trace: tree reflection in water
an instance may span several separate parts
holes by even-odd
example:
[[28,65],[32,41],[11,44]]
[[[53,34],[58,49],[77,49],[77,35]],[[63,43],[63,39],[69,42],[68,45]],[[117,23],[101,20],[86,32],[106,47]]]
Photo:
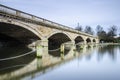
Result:
[[112,60],[115,60],[117,57],[117,48],[120,48],[120,45],[119,47],[115,45],[108,45],[104,46],[100,46],[98,50],[98,60],[104,59],[102,58],[106,55],[109,55]]

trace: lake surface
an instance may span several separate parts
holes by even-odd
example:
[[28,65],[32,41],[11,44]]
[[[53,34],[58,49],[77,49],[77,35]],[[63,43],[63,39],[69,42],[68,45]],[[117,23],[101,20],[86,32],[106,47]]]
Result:
[[[77,56],[72,59],[68,60],[63,60],[59,63],[55,65],[44,67],[40,65],[44,65],[41,63],[41,59],[36,59],[34,52],[28,56],[29,55],[20,58],[16,60],[2,61],[0,63],[1,68],[0,75],[0,80],[6,78],[4,78],[5,76],[8,77],[7,80],[11,79],[12,80],[49,80],[120,80],[120,46],[110,45],[108,45],[104,46],[95,47],[92,49],[88,49],[90,50],[85,52],[88,52],[82,55],[78,56]],[[18,54],[25,53],[31,51],[31,50],[23,48],[17,48],[15,52],[15,53],[18,52]],[[11,67],[13,68],[6,68],[5,70],[5,67],[7,67],[15,65],[19,65],[20,64],[26,64],[22,66]],[[16,78],[11,78],[12,75],[16,73],[16,74],[19,73],[18,74]],[[54,60],[58,60],[59,59],[58,57]],[[18,77],[18,75],[22,75],[22,76]],[[82,54],[81,52],[78,54]],[[5,57],[4,54],[3,57]],[[29,71],[29,73],[26,72]],[[20,52],[23,51],[25,52]],[[15,71],[18,70],[17,72]],[[9,56],[11,56],[10,54]],[[25,74],[23,75],[21,74]]]
[[81,57],[79,57],[75,59],[74,60],[64,64],[64,65],[61,66],[51,71],[46,73],[47,74],[39,75],[35,78],[32,80],[120,80],[120,46],[105,46],[103,47],[99,47],[98,49],[96,48],[91,54]]

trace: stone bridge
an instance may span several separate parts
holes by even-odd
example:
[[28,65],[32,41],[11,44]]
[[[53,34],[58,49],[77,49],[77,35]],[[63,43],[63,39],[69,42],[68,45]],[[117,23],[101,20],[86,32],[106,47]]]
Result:
[[41,18],[24,12],[11,8],[8,7],[3,5],[0,5],[0,38],[4,40],[4,39],[11,40],[16,40],[22,43],[23,43],[28,46],[33,46],[40,40],[42,46],[47,47],[48,47],[49,50],[52,49],[58,48],[63,43],[71,41],[72,42],[75,44],[80,43],[85,43],[83,44],[91,43],[91,44],[95,43],[99,43],[99,39],[96,37],[92,35],[82,32],[78,31],[74,29],[57,23]]

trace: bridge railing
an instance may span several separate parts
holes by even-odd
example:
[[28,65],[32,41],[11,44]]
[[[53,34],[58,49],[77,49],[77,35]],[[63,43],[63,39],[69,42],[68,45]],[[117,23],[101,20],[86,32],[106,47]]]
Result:
[[50,21],[46,19],[35,16],[21,11],[8,7],[0,4],[0,15],[5,14],[3,15],[7,14],[5,15],[10,15],[12,16],[10,17],[15,16],[13,17],[17,19],[18,17],[23,18],[23,22],[25,18],[27,22],[28,19],[28,21],[32,20],[30,21],[37,23],[35,22],[39,23],[43,23],[49,25],[57,27],[55,28],[60,28],[64,30],[64,29],[74,32],[78,33],[89,36],[93,37],[93,35],[90,35],[86,33],[80,32],[72,28],[59,24],[55,22]]

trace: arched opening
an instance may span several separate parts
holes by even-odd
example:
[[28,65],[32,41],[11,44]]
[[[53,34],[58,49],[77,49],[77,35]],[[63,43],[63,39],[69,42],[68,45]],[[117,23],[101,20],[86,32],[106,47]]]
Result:
[[[13,66],[21,64],[27,64],[31,62],[33,60],[34,60],[36,55],[32,52],[30,51],[32,50],[25,46],[29,44],[30,44],[35,41],[40,40],[40,37],[39,37],[31,31],[26,28],[23,27],[25,26],[20,26],[13,24],[6,23],[0,22],[0,60],[6,59],[5,61],[1,61],[1,65],[2,64],[4,65],[0,66],[0,69]],[[18,56],[23,55],[29,53],[27,52],[31,52],[32,54],[26,55],[18,58],[7,60],[9,58]],[[17,69],[22,67],[23,66],[19,67],[7,69],[8,71],[8,72],[9,72]],[[5,70],[4,69],[3,73],[6,73],[7,71]]]
[[19,45],[23,44],[21,45],[26,45],[30,44],[35,41],[38,40],[40,40],[40,38],[35,34],[31,31],[27,29],[17,25],[5,23],[1,22],[0,25],[0,46],[7,46],[5,45],[10,46],[16,45],[15,46]]
[[62,33],[57,33],[53,35],[48,38],[49,42],[48,41],[49,48],[48,46],[49,50],[51,50],[55,49],[60,48],[60,46],[61,44],[66,42],[71,41],[70,39],[66,34]]
[[80,47],[81,49],[83,42],[84,44],[84,39],[80,36],[78,36],[75,38],[75,42],[77,51],[81,52],[80,51]]
[[86,41],[87,43],[91,43],[91,42],[90,38],[87,38]]
[[75,39],[75,44],[79,43],[83,43],[84,41],[82,37],[81,36],[77,36]]
[[96,41],[97,40],[93,39],[93,43],[96,43]]
[[[48,38],[48,44],[49,54],[50,54],[54,56],[60,56],[60,49],[59,49],[62,43],[68,42],[72,40],[65,34],[63,33],[57,33],[55,34],[54,34]],[[69,52],[65,50],[65,54],[67,54]],[[52,52],[49,50],[54,50]],[[58,50],[57,51],[57,49],[58,49]],[[59,53],[59,54],[58,55],[58,53]]]

